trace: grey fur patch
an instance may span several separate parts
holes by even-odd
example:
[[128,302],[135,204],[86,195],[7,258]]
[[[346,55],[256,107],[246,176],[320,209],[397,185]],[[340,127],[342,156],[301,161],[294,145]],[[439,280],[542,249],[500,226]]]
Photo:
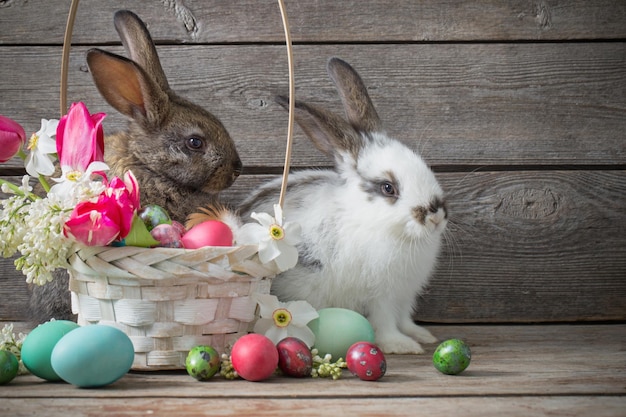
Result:
[[428,206],[422,206],[414,207],[412,211],[413,216],[420,224],[424,225],[429,214],[433,214],[437,213],[439,209],[443,209],[444,213],[444,218],[448,218],[448,213],[445,201],[437,196]]
[[[362,190],[368,195],[368,201],[372,201],[376,198],[384,198],[388,203],[392,205],[396,203],[400,196],[400,185],[392,171],[386,171],[383,177],[369,179],[361,175],[362,180],[360,185]],[[395,190],[395,194],[388,194],[384,192],[383,187],[387,184],[391,185]]]

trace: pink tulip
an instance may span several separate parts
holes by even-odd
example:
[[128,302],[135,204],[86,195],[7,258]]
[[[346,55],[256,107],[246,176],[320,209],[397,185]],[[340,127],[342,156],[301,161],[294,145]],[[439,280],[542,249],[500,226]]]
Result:
[[110,244],[120,235],[119,216],[119,211],[114,201],[110,199],[101,197],[97,202],[84,202],[77,204],[70,216],[69,220],[65,222],[64,231],[66,236],[71,236],[79,242],[88,246],[105,246]]
[[25,131],[21,125],[7,117],[0,115],[0,163],[3,163],[9,160],[17,154],[26,141]]
[[124,177],[124,182],[127,189],[132,202],[138,211],[140,207],[140,201],[139,186],[136,178],[130,170],[125,172]]
[[100,195],[97,202],[84,202],[77,204],[70,216],[69,220],[65,222],[64,230],[66,235],[71,235],[78,241],[88,246],[105,246],[117,239],[121,239],[127,236],[132,227],[132,223],[139,208],[139,191],[137,182],[131,171],[127,172],[124,181],[115,176],[110,182],[104,177],[105,190]]
[[60,119],[57,129],[56,137],[57,147],[57,153],[62,167],[70,168],[73,171],[85,172],[91,162],[104,160],[104,137],[102,121],[106,115],[105,113],[90,114],[84,103],[79,102],[72,104],[67,114]]
[[120,231],[120,237],[123,238],[130,232],[135,214],[136,214],[139,207],[139,201],[134,199],[134,195],[128,190],[126,185],[122,180],[117,177],[115,177],[108,185],[100,197],[100,200],[107,199],[113,202],[117,208],[119,214],[118,215]]

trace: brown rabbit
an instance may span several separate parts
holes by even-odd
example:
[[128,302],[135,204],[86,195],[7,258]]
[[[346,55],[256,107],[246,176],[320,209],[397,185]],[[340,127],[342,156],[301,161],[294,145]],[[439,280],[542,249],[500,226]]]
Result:
[[[127,130],[105,138],[105,161],[110,167],[109,176],[122,176],[126,170],[132,170],[139,183],[142,203],[157,204],[165,208],[173,219],[183,222],[191,211],[215,201],[215,193],[230,186],[240,173],[242,165],[234,144],[225,128],[216,117],[200,107],[177,95],[170,89],[151,37],[144,23],[133,12],[122,10],[115,13],[114,23],[130,59],[98,49],[90,49],[87,54],[87,62],[97,88],[108,103],[130,120]],[[53,282],[41,287],[34,287],[30,302],[31,319],[37,323],[52,319],[72,319],[67,272],[58,270]]]
[[114,23],[130,59],[98,49],[90,49],[87,54],[87,62],[97,88],[108,103],[129,119],[128,130],[105,138],[105,160],[111,168],[110,174],[120,176],[127,170],[132,170],[140,185],[142,202],[156,204],[165,208],[173,218],[182,222],[191,211],[214,200],[215,193],[230,186],[240,173],[242,165],[233,142],[223,125],[216,117],[202,108],[179,96],[171,90],[160,63],[155,46],[145,25],[133,12],[122,10],[115,13]]

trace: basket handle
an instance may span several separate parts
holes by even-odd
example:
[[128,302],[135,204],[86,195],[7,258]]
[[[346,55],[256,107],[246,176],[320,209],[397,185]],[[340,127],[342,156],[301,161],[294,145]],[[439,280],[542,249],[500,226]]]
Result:
[[[283,207],[290,167],[291,154],[292,150],[295,100],[294,64],[293,63],[293,49],[289,25],[285,6],[283,0],[278,0],[284,30],[289,70],[289,116],[284,167],[282,182],[278,204]],[[60,99],[60,117],[64,116],[67,110],[67,87],[69,64],[69,54],[71,46],[71,41],[79,0],[72,0],[71,3],[64,36],[63,45],[61,68]]]
[[294,113],[295,105],[295,86],[294,75],[293,48],[291,39],[290,28],[283,0],[278,0],[285,34],[285,40],[287,49],[289,73],[289,100],[287,141],[285,153],[285,158],[283,174],[281,188],[279,198],[279,204],[282,210],[284,203],[284,198],[286,193],[291,157],[293,138]]
[[60,97],[60,117],[63,117],[67,111],[67,87],[69,63],[69,53],[70,51],[72,34],[79,0],[72,0],[69,12],[64,36],[63,45],[61,68]]

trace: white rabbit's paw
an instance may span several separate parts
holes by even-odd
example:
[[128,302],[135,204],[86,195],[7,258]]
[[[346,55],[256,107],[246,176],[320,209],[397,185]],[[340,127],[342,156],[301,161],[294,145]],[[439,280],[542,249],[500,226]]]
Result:
[[400,333],[395,334],[389,334],[376,339],[376,343],[380,349],[381,348],[384,353],[389,354],[393,353],[398,354],[420,354],[424,353],[424,350],[418,342]]
[[413,339],[419,342],[433,344],[431,343],[435,343],[439,340],[434,336],[426,329],[411,322],[401,327],[401,331]]

